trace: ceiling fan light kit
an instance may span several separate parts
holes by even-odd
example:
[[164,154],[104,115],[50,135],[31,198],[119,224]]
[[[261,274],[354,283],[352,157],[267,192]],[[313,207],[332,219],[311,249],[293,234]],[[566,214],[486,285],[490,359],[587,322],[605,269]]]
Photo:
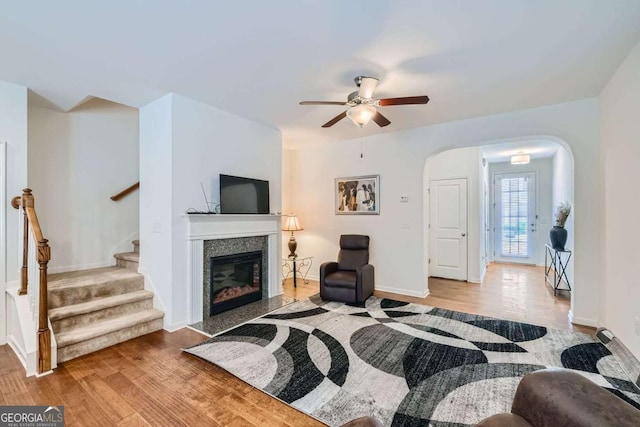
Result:
[[347,111],[347,116],[351,119],[353,123],[360,127],[364,127],[373,117],[377,112],[376,108],[371,105],[364,104],[360,104],[350,108]]
[[376,99],[372,98],[375,89],[378,83],[378,79],[373,77],[358,76],[354,80],[359,89],[349,94],[346,102],[324,101],[302,101],[299,105],[339,105],[348,106],[349,108],[321,126],[327,128],[332,126],[345,117],[349,117],[358,127],[363,127],[372,120],[381,127],[388,126],[391,122],[378,111],[375,107],[380,107],[397,105],[426,104],[429,100],[428,96],[418,96],[394,98]]

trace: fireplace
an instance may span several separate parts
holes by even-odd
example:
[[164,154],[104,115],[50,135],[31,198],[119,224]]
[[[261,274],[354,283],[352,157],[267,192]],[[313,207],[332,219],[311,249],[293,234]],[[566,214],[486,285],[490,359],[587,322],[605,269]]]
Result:
[[262,299],[262,251],[253,251],[238,254],[210,257],[210,314],[211,315]]

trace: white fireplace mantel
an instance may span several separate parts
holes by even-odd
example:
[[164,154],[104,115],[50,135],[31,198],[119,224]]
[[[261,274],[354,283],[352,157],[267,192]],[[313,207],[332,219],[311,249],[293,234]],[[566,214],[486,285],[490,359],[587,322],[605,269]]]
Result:
[[188,257],[188,288],[190,292],[190,299],[189,315],[190,323],[202,322],[203,290],[203,275],[204,241],[221,239],[260,236],[267,236],[268,246],[268,296],[272,297],[282,293],[281,268],[281,250],[280,237],[281,219],[280,215],[241,215],[219,214],[187,214],[183,215],[187,222],[187,238],[189,242]]

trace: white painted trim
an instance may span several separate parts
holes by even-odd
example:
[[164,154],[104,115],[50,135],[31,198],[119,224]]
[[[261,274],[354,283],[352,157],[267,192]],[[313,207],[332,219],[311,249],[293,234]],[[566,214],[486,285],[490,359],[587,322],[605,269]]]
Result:
[[377,291],[388,292],[408,296],[421,298],[425,298],[429,295],[429,291],[427,288],[424,292],[414,291],[409,291],[405,289],[393,287],[383,287],[376,285],[374,290]]
[[[166,307],[155,288],[149,276],[143,268],[139,266],[139,274],[142,274],[144,278],[144,289],[152,292],[154,296],[153,297],[153,307],[165,313],[167,313]],[[167,321],[167,315],[163,319],[163,328],[166,329],[169,327],[166,323]]]
[[112,248],[110,252],[110,260],[113,264],[113,257],[115,254],[122,253],[132,252],[134,248],[133,245],[133,240],[139,240],[139,231],[136,231],[123,240]]
[[[204,240],[190,240],[188,250],[188,261],[189,265],[188,274],[188,283],[192,285],[187,287],[187,291],[189,295],[190,307],[189,323],[191,324],[203,321],[203,284],[204,279],[203,275],[204,267]],[[200,286],[196,286],[199,282]]]
[[184,328],[188,326],[188,322],[186,321],[180,321],[182,322],[177,322],[167,326],[163,327],[163,329],[169,332],[174,332],[180,329]]
[[7,343],[7,322],[6,297],[7,281],[6,268],[7,261],[6,252],[6,245],[7,241],[6,228],[6,218],[8,214],[7,210],[11,207],[7,205],[6,184],[6,141],[0,142],[0,310],[3,312],[0,315],[0,345]]
[[[187,221],[187,229],[186,238],[189,243],[187,250],[187,272],[186,276],[188,309],[187,317],[188,321],[185,325],[202,321],[203,291],[203,277],[204,241],[234,238],[263,236],[267,238],[268,290],[267,295],[271,297],[283,294],[281,274],[281,215],[229,215],[185,214],[181,216]],[[175,324],[166,329],[173,329]]]
[[482,279],[480,278],[474,278],[472,277],[467,280],[468,283],[473,283],[478,284],[482,283]]
[[7,336],[7,340],[25,368],[26,376],[31,376],[37,374],[37,336],[36,332],[37,328],[30,308],[30,304],[28,295],[18,295],[18,287],[10,289],[5,293],[8,297],[7,306],[8,325],[10,330]]
[[479,283],[482,283],[486,275],[488,267],[488,264],[486,264],[481,272],[481,275]]
[[23,349],[12,335],[9,335],[6,342],[13,351],[25,370],[27,369],[26,364],[26,353],[25,349]]
[[571,309],[568,314],[569,321],[573,324],[591,327],[596,328],[600,325],[599,324],[598,320],[584,318],[574,317],[573,312]]

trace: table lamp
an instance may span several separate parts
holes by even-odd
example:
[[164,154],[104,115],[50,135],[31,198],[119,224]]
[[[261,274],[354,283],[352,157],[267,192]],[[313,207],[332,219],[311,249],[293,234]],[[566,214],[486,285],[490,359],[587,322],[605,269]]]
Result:
[[282,231],[291,231],[291,236],[288,243],[288,247],[290,251],[289,258],[295,258],[298,256],[295,252],[297,248],[297,243],[294,236],[294,231],[299,231],[303,230],[303,229],[296,215],[292,214],[291,215],[287,215],[283,225]]

